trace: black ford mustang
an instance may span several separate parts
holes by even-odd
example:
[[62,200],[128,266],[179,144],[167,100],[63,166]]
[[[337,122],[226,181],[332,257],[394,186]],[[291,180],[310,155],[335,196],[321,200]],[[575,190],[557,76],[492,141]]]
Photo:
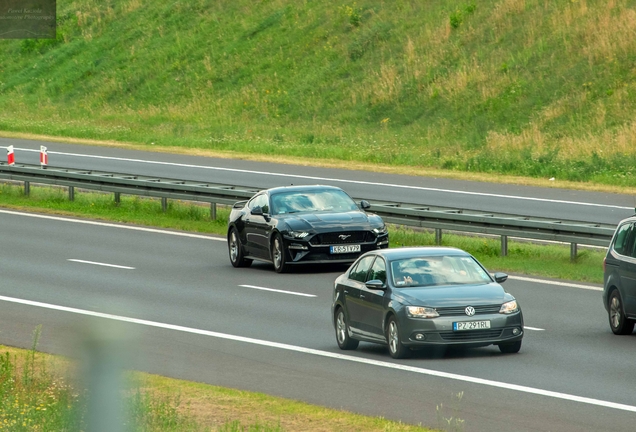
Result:
[[389,243],[387,227],[379,216],[363,211],[370,207],[369,203],[363,200],[358,205],[340,188],[330,186],[314,185],[279,187],[261,191],[249,200],[236,203],[230,213],[227,236],[230,260],[234,267],[249,266],[254,259],[272,262],[277,272],[286,272],[290,265],[304,263],[352,263],[364,252],[381,248],[387,248]]

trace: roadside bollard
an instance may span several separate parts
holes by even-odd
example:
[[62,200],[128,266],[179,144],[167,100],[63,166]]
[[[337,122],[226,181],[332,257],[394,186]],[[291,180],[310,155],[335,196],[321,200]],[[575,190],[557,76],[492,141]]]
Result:
[[48,164],[48,158],[47,147],[43,146],[41,146],[40,149],[40,163],[42,168],[46,167]]
[[7,159],[8,165],[12,166],[15,164],[15,160],[14,149],[13,145],[7,147]]

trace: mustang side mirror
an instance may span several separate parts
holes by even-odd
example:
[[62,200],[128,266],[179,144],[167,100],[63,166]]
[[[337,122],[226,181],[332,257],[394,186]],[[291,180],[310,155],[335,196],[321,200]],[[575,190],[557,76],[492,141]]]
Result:
[[361,200],[359,206],[364,210],[366,210],[370,208],[371,206],[369,202],[365,200]]
[[379,290],[384,290],[386,289],[386,285],[381,280],[375,279],[374,280],[370,280],[365,283],[365,286],[370,289]]
[[497,283],[502,283],[506,281],[508,277],[507,273],[497,272],[494,274],[494,278]]

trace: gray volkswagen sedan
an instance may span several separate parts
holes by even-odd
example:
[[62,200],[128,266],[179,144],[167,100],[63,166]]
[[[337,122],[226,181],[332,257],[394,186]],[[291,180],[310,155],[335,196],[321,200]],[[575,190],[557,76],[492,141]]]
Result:
[[405,358],[415,349],[436,346],[458,346],[475,347],[497,345],[502,353],[517,353],[520,349],[525,330],[520,306],[513,296],[505,291],[501,285],[508,277],[505,273],[490,274],[472,255],[460,249],[443,247],[414,247],[375,250],[362,255],[347,271],[336,279],[333,296],[332,314],[338,346],[344,350],[356,349],[360,341],[387,344],[392,358]]

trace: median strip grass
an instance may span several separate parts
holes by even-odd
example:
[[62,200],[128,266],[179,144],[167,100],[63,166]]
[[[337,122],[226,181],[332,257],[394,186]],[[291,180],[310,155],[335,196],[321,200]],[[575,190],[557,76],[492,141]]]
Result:
[[[208,205],[197,203],[169,200],[167,211],[162,211],[160,200],[135,196],[122,196],[120,204],[116,206],[112,194],[83,191],[76,192],[75,201],[69,201],[66,189],[32,185],[30,195],[25,197],[22,186],[5,183],[0,188],[0,207],[82,217],[209,234],[226,235],[229,208],[219,206],[216,220],[211,220]],[[529,275],[584,282],[603,283],[602,263],[605,251],[597,248],[580,248],[576,262],[571,262],[569,245],[553,244],[538,244],[522,241],[508,240],[508,256],[501,256],[499,239],[444,233],[442,240],[442,245],[462,248],[477,257],[488,269]],[[433,232],[419,231],[406,227],[390,226],[391,247],[435,245],[435,238]]]

